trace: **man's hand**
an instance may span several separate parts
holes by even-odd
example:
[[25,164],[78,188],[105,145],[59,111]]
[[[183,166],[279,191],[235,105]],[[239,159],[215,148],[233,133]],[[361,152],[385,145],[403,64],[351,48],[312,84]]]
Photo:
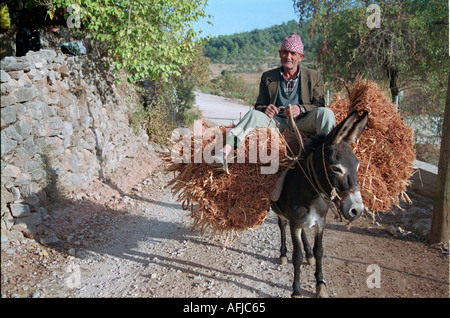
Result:
[[279,112],[277,107],[275,105],[271,104],[267,106],[264,112],[269,118],[273,118],[273,116],[275,116]]
[[287,109],[286,107],[285,113],[287,117],[290,117],[292,113],[292,116],[294,119],[300,115],[301,113],[301,107],[300,109],[299,105],[290,105]]

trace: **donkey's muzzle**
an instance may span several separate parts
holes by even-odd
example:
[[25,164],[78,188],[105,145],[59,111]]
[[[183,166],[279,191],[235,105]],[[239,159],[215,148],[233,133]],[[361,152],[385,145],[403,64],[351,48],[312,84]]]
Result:
[[342,197],[342,211],[344,216],[346,220],[350,221],[350,222],[355,220],[361,216],[364,210],[364,206],[359,188],[352,191],[346,191],[346,195]]

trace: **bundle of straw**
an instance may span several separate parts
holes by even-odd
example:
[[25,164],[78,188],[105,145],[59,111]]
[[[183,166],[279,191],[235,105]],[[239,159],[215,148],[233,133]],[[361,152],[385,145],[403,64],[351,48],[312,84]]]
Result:
[[404,122],[395,105],[374,82],[357,79],[352,87],[347,87],[348,98],[343,98],[338,94],[334,95],[334,99],[329,107],[334,111],[337,123],[343,120],[349,112],[355,109],[361,113],[364,109],[370,112],[368,126],[359,139],[353,146],[354,153],[360,161],[360,166],[358,174],[358,180],[362,190],[363,201],[373,218],[375,213],[389,211],[393,205],[399,207],[400,200],[410,202],[406,192],[410,177],[414,170],[413,163],[415,156],[413,131]]
[[[274,174],[261,174],[260,168],[264,165],[258,158],[257,163],[250,163],[249,155],[254,143],[266,145],[259,149],[270,153],[271,137],[279,132],[264,128],[260,128],[267,130],[266,134],[259,134],[260,129],[256,129],[248,135],[235,152],[235,156],[243,151],[245,155],[244,163],[229,163],[229,173],[214,170],[204,159],[201,163],[194,163],[195,152],[202,151],[215,142],[216,138],[202,139],[202,147],[195,147],[195,138],[191,136],[191,163],[174,163],[171,158],[165,157],[169,164],[166,170],[175,172],[175,176],[169,184],[178,201],[183,202],[183,208],[190,211],[190,215],[194,221],[193,230],[198,228],[203,235],[208,228],[214,237],[218,234],[226,234],[226,243],[241,231],[261,225],[267,217],[270,207],[270,198],[281,170]],[[281,138],[279,138],[278,149],[280,162],[286,157],[286,148]],[[225,140],[226,129],[231,126],[219,126],[223,138],[219,140]],[[260,136],[267,136],[266,140],[260,140]]]

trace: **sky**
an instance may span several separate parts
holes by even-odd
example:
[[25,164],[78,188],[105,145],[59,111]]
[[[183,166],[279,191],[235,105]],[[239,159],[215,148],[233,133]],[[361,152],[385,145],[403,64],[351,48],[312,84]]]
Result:
[[214,37],[220,35],[231,35],[231,34],[265,28],[292,20],[298,20],[298,16],[295,14],[292,0],[208,0],[208,5],[205,12],[213,16],[210,20],[213,24],[213,26],[206,23],[206,19],[199,22],[195,25],[196,30],[202,29],[202,37],[209,35]]

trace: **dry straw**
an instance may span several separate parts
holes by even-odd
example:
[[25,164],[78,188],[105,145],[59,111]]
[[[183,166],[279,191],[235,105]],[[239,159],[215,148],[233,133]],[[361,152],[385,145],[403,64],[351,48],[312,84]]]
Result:
[[[229,163],[229,173],[212,169],[209,164],[204,161],[201,163],[172,163],[169,157],[165,160],[170,162],[166,170],[175,172],[175,176],[169,184],[184,208],[190,210],[190,215],[194,221],[193,229],[199,229],[203,235],[208,228],[213,236],[224,233],[226,237],[226,243],[241,231],[261,225],[267,217],[270,207],[270,196],[275,186],[279,174],[261,174],[260,168],[263,164],[258,159],[257,163],[249,163],[250,150],[262,142],[267,146],[261,150],[270,153],[270,149],[272,134],[277,132],[263,128],[268,132],[260,134],[258,128],[248,135],[235,152],[235,156],[239,152],[245,150],[245,163]],[[215,139],[203,140],[202,147],[195,147],[193,136],[191,142],[191,156],[192,162],[196,151],[201,151],[216,141]],[[282,139],[279,138],[278,149],[280,162],[286,157],[286,149]],[[220,130],[224,141],[227,127],[221,125]],[[266,140],[260,140],[260,136],[267,136]]]
[[414,170],[413,163],[415,159],[413,130],[405,124],[395,105],[374,82],[358,79],[351,88],[347,87],[348,97],[343,99],[339,94],[334,95],[334,100],[329,107],[334,111],[337,123],[343,120],[349,112],[355,109],[361,112],[365,110],[369,112],[369,119],[368,126],[353,147],[354,153],[360,161],[360,168],[358,174],[358,181],[362,190],[363,201],[367,210],[375,218],[375,213],[389,211],[393,206],[399,206],[400,200],[410,202],[406,192],[410,177]]
[[[199,229],[202,234],[211,229],[211,235],[224,234],[226,238],[225,245],[237,234],[244,230],[260,226],[267,217],[271,204],[270,197],[283,167],[275,174],[260,174],[261,162],[249,163],[249,151],[255,142],[265,142],[266,147],[270,147],[273,130],[267,129],[267,134],[259,134],[259,129],[255,129],[239,147],[245,147],[245,163],[229,164],[229,174],[214,170],[205,162],[199,163],[174,163],[169,155],[165,159],[168,163],[167,170],[175,173],[170,185],[184,209],[189,210],[194,222],[193,229]],[[376,212],[388,211],[393,205],[398,206],[400,199],[409,200],[406,191],[413,168],[413,163],[415,156],[412,130],[404,123],[395,106],[373,82],[357,80],[352,88],[348,88],[348,98],[342,98],[338,93],[330,107],[335,113],[336,121],[340,122],[354,109],[361,111],[366,110],[370,112],[368,127],[352,147],[361,164],[358,174],[358,178],[362,191],[363,200],[367,210],[373,217]],[[286,148],[285,139],[280,136],[278,147],[280,163],[289,164],[292,159]],[[201,147],[195,147],[194,142],[198,142],[192,136],[190,154],[192,162],[196,152],[212,146],[215,141],[213,137],[202,141]],[[226,140],[226,126],[221,126],[222,140]],[[259,140],[259,135],[267,135],[266,140]]]

